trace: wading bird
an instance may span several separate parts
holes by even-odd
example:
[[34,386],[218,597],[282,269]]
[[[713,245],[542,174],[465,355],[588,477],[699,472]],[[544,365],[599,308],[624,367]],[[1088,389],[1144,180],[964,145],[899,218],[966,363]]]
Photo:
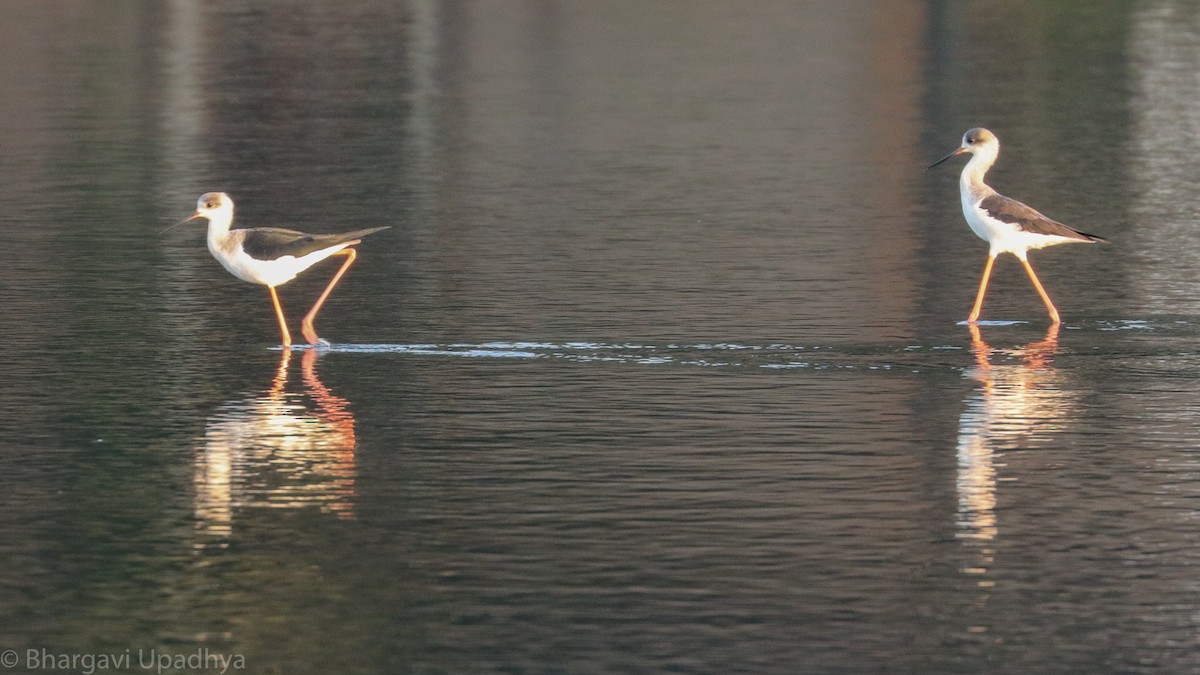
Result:
[[964,216],[974,233],[990,244],[989,256],[982,276],[974,306],[968,318],[968,323],[975,323],[979,316],[995,258],[1001,253],[1010,252],[1020,260],[1047,309],[1052,323],[1060,323],[1059,314],[1027,259],[1027,251],[1064,243],[1108,243],[1105,238],[1081,232],[1050,218],[1021,202],[1001,195],[984,182],[984,177],[997,159],[1000,146],[998,138],[989,129],[972,128],[963,135],[961,146],[927,168],[932,168],[955,156],[966,153],[973,155],[962,171],[960,181],[961,202]]
[[280,327],[283,347],[288,348],[291,344],[290,333],[275,289],[322,260],[336,255],[345,256],[345,261],[301,322],[302,334],[314,347],[322,343],[313,326],[315,317],[332,290],[356,259],[355,246],[363,237],[388,228],[377,227],[336,234],[311,234],[279,228],[257,228],[231,229],[234,215],[234,203],[227,193],[211,191],[198,199],[195,213],[164,232],[202,217],[208,221],[207,241],[208,249],[227,271],[243,281],[267,286]]

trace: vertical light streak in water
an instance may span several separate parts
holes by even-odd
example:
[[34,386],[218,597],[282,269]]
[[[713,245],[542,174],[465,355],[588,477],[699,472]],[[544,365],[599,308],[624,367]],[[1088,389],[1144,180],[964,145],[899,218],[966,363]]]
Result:
[[438,3],[431,0],[415,0],[411,3],[412,21],[409,60],[411,65],[413,85],[412,113],[407,118],[414,152],[405,160],[415,164],[414,176],[430,176],[434,174],[430,169],[433,162],[438,132],[437,119],[439,88],[437,74],[439,41],[439,22]]
[[203,174],[198,172],[198,156],[203,149],[201,141],[205,136],[207,127],[206,100],[203,93],[203,48],[206,25],[201,2],[197,0],[171,0],[167,5],[167,23],[162,53],[164,72],[164,86],[161,120],[165,150],[165,170],[163,174],[163,195],[173,196],[182,191],[188,193],[195,191],[196,180]]
[[[208,121],[203,72],[205,36],[208,31],[200,0],[172,0],[165,5],[166,23],[160,54],[163,70],[163,88],[159,112],[160,136],[162,148],[162,170],[158,172],[158,195],[164,212],[177,213],[181,217],[191,212],[195,197],[208,189],[203,186],[204,168],[208,164],[202,139],[207,135]],[[178,243],[184,240],[203,246],[201,237],[185,239],[178,233],[174,237],[158,237],[160,247],[169,247],[170,264],[159,266],[164,292],[156,297],[161,304],[158,313],[160,320],[170,333],[184,341],[199,333],[203,318],[199,313],[175,311],[191,304],[195,279],[211,274],[208,264],[200,256],[190,255]],[[153,237],[163,228],[163,220],[148,218],[146,223],[154,228]],[[189,195],[190,199],[180,201],[180,195]]]
[[1200,200],[1196,200],[1195,177],[1200,174],[1200,101],[1200,8],[1192,3],[1157,1],[1140,3],[1134,13],[1130,49],[1135,95],[1129,100],[1135,122],[1130,165],[1137,187],[1132,211],[1138,223],[1137,236],[1121,242],[1145,263],[1131,266],[1130,278],[1137,291],[1137,301],[1146,312],[1192,313],[1200,311],[1200,281],[1194,271],[1200,267],[1200,247],[1178,245],[1192,238],[1200,215]]

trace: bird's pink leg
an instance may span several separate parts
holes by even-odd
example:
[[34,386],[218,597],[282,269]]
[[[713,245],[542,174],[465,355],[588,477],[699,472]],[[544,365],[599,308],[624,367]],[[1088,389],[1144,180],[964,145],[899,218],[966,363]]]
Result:
[[324,290],[302,321],[302,332],[306,340],[313,345],[317,345],[320,338],[314,329],[313,322],[319,310],[333,289],[356,258],[356,251],[352,248],[345,248],[332,255],[345,255],[347,259]]
[[968,318],[968,323],[975,323],[980,315],[984,298],[994,263],[995,256],[989,253],[989,255],[979,286],[976,299],[972,310]]
[[277,293],[273,286],[268,286],[269,291],[273,302],[275,312],[280,326],[282,337],[282,344],[285,349],[290,347],[291,343],[290,335]]
[[972,321],[968,326],[972,341],[972,350],[975,356],[977,367],[982,374],[991,371],[990,355],[992,351],[990,347],[982,338],[978,325]]
[[1034,286],[1044,303],[1049,313],[1052,324],[1060,324],[1060,318],[1056,308],[1046,292],[1031,265],[1026,258],[1022,258],[1022,262]]

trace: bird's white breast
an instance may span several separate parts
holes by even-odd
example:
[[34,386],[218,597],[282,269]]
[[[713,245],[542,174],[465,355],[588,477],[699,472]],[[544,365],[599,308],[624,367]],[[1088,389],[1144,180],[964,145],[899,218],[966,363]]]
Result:
[[275,287],[291,281],[300,273],[346,247],[347,243],[312,252],[302,257],[286,256],[271,260],[260,260],[252,257],[239,247],[227,249],[215,245],[210,241],[209,250],[226,270],[243,281]]

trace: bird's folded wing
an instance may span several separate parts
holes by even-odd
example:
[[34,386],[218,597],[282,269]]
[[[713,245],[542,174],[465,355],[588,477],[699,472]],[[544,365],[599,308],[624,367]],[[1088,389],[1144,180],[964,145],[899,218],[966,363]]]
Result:
[[376,228],[336,234],[312,234],[279,228],[252,228],[243,230],[243,247],[247,254],[253,258],[261,260],[269,260],[287,256],[299,257],[345,243],[354,243],[362,237],[385,228]]
[[1056,236],[1083,241],[1105,241],[1102,237],[1081,232],[1050,218],[1021,202],[998,194],[994,194],[982,199],[980,206],[989,216],[1002,222],[1012,224],[1023,231],[1035,234]]

